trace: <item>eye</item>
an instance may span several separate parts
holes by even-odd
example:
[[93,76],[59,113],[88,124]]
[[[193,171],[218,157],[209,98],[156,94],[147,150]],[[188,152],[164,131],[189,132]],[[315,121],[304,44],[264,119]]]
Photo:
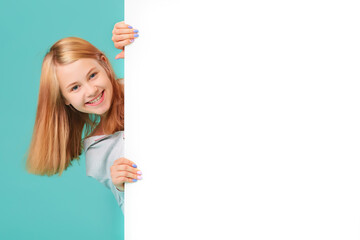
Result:
[[90,77],[91,78],[95,77],[97,73],[95,72],[91,74]]
[[78,89],[79,85],[74,85],[76,86],[72,87],[71,91],[76,91]]

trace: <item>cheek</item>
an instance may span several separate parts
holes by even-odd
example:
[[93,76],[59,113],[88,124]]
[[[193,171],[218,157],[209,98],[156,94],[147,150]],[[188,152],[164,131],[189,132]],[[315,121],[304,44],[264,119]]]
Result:
[[109,96],[110,94],[109,99],[110,105],[113,99],[113,92],[114,94],[113,89],[110,89],[110,93]]
[[67,97],[65,101],[66,106],[67,105],[71,105],[70,104],[75,107],[82,107],[80,106],[84,105],[84,103],[81,98],[82,97],[77,96],[73,96],[71,97]]
[[66,97],[65,98],[63,93],[62,95],[62,98],[65,104],[65,105],[69,105],[70,103],[69,99]]

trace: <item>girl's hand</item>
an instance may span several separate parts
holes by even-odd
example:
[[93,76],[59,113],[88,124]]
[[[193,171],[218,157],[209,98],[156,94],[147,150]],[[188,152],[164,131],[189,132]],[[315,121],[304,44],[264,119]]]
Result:
[[115,59],[124,58],[124,47],[130,44],[139,36],[138,31],[131,26],[127,24],[126,25],[123,21],[115,24],[112,32],[113,36],[112,35],[112,40],[114,43],[115,48],[123,50],[123,51],[116,56]]
[[120,158],[116,160],[115,160],[112,166],[110,167],[111,177],[113,183],[120,191],[124,191],[124,183],[127,182],[131,183],[136,181],[142,179],[142,173],[133,162],[125,158]]

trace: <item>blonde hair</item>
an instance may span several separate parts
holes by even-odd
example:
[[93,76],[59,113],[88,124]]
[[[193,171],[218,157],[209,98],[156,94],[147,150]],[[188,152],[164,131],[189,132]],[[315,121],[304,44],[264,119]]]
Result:
[[113,97],[109,111],[103,119],[106,123],[103,130],[107,134],[111,134],[117,131],[124,130],[124,91],[123,84],[117,79],[109,61],[103,53],[90,43],[80,38],[74,37],[68,37],[58,41],[53,45],[45,56],[42,65],[37,111],[31,143],[27,154],[26,169],[29,173],[40,175],[46,175],[50,176],[59,173],[59,176],[69,167],[74,159],[78,160],[83,150],[83,146],[82,133],[85,128],[85,137],[89,136],[96,126],[98,118],[94,118],[89,114],[80,112],[76,110],[70,105],[66,105],[60,90],[59,83],[56,76],[56,65],[64,65],[72,63],[82,58],[88,58],[95,59],[104,69],[110,80],[113,87]]

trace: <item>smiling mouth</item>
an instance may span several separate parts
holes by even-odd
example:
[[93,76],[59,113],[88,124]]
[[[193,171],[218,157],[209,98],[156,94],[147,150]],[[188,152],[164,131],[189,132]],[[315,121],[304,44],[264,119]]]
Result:
[[102,102],[104,98],[104,89],[99,96],[93,100],[86,103],[86,105],[96,105]]

